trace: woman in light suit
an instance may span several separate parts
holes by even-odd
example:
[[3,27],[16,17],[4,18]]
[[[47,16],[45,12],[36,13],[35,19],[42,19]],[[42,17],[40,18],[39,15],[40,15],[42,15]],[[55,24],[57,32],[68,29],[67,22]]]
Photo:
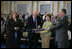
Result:
[[[40,32],[42,40],[42,48],[49,48],[50,39],[51,35],[51,32],[46,30]],[[51,15],[49,13],[46,17],[46,23],[45,21],[42,27],[42,29],[46,29],[52,26],[51,17]]]

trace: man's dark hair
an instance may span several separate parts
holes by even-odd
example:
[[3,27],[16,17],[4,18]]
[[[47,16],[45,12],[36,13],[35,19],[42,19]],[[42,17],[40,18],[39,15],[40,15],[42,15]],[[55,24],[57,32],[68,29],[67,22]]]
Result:
[[63,13],[64,12],[66,15],[66,9],[61,9]]

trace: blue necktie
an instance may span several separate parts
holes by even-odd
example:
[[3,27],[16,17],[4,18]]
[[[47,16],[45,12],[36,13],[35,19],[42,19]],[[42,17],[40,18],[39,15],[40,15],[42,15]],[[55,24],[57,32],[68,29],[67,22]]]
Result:
[[37,29],[37,19],[35,19],[35,24]]
[[17,43],[17,29],[15,32],[15,43]]
[[54,26],[56,24],[56,20],[54,18]]

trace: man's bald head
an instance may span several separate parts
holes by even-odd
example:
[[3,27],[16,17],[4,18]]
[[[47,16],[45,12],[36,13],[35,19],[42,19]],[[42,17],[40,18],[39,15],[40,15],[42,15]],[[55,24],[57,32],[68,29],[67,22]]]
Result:
[[33,11],[33,16],[36,17],[37,17],[38,14],[37,11]]

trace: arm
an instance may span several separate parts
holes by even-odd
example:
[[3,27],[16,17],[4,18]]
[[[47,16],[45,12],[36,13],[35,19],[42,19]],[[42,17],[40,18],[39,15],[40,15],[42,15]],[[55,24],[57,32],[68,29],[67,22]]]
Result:
[[[42,29],[44,29],[46,24],[45,21],[42,27]],[[46,32],[45,30],[43,31],[39,32],[42,34]]]
[[14,29],[11,23],[11,20],[9,20],[6,25],[7,32],[5,33],[8,34],[10,32],[14,30]]
[[45,22],[42,27],[42,30],[45,26]]
[[58,25],[57,23],[57,25],[50,28],[50,30],[58,29],[59,28],[67,24],[67,19],[65,17],[61,22],[60,21]]

